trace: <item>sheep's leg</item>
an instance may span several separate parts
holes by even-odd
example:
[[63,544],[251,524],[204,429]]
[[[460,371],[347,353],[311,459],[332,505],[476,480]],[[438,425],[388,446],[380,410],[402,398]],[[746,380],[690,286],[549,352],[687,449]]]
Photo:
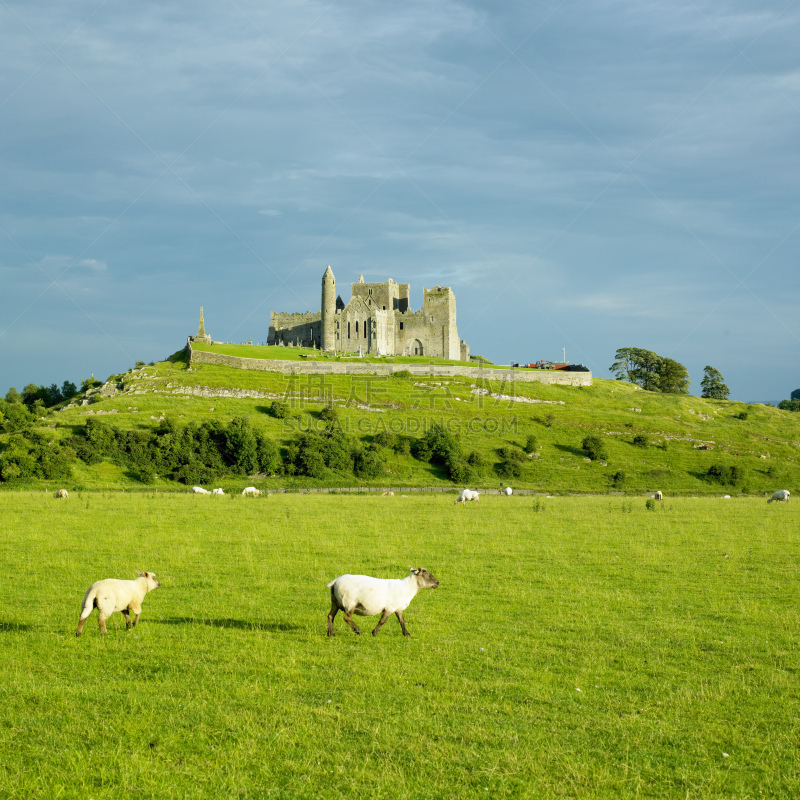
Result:
[[410,636],[410,634],[407,630],[405,623],[403,612],[399,610],[395,613],[400,623],[402,631],[404,636]]
[[135,611],[135,615],[133,621],[132,626],[135,627],[139,624],[138,623],[141,613],[141,611],[140,610],[137,614]]
[[103,635],[107,634],[106,621],[106,617],[100,614],[98,619],[100,632]]
[[361,631],[353,620],[352,617],[352,612],[344,612],[344,618],[347,623],[353,630],[357,635],[361,635]]
[[377,636],[380,629],[385,622],[392,613],[388,610],[384,610],[384,611],[378,624],[372,632],[372,636]]
[[80,636],[81,634],[87,618],[83,617],[80,617],[78,625],[75,636]]
[[126,624],[126,630],[130,630],[132,626],[132,625],[128,609],[125,609],[121,612],[125,618]]
[[327,617],[327,636],[334,636],[333,622],[335,617],[339,610],[338,606],[334,601],[332,604],[331,609]]

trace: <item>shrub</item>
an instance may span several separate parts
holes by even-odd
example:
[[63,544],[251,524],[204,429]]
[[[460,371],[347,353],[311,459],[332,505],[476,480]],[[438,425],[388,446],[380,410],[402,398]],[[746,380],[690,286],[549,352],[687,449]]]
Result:
[[366,451],[359,451],[356,452],[354,460],[354,472],[357,477],[368,480],[379,477],[383,472],[383,462],[378,454],[374,450]]
[[319,419],[324,420],[326,423],[331,424],[337,422],[339,418],[339,409],[330,403],[319,412]]
[[504,446],[497,449],[497,452],[502,461],[520,462],[520,463],[525,461],[525,455],[522,451],[514,447]]
[[526,443],[524,449],[526,453],[532,453],[536,451],[538,446],[538,441],[536,435],[529,435],[526,440]]
[[649,445],[649,440],[647,435],[642,434],[638,434],[634,436],[632,443],[635,446],[642,448],[647,448]]
[[396,434],[388,431],[381,431],[373,436],[372,444],[373,448],[380,448],[395,449],[398,444],[398,438]]
[[279,470],[281,463],[280,455],[278,447],[273,440],[266,436],[257,433],[256,437],[257,443],[257,452],[260,471],[265,474],[274,474]]
[[498,476],[506,479],[519,478],[522,473],[522,465],[517,460],[504,460],[495,465],[495,471]]
[[478,451],[472,450],[468,455],[466,460],[469,465],[473,467],[481,467],[485,465],[485,460],[482,454]]
[[411,378],[412,374],[409,370],[402,370],[396,371],[391,373],[391,377],[396,378]]
[[748,419],[749,414],[747,410],[742,410],[731,415],[736,419],[743,420],[743,421]]
[[715,464],[708,468],[706,479],[711,482],[729,485],[734,485],[741,484],[747,478],[747,472],[745,468],[739,465],[727,466],[720,464]]
[[645,505],[647,510],[651,511],[655,511],[656,507],[656,502],[654,498],[648,498],[646,501]]
[[290,407],[288,403],[280,400],[275,400],[268,406],[268,413],[273,417],[277,419],[283,419],[289,416],[290,412]]
[[447,460],[445,465],[447,469],[450,480],[458,484],[468,484],[472,478],[472,471],[467,463],[456,453],[451,453]]
[[0,475],[4,482],[9,482],[21,477],[21,470],[17,463],[5,463],[0,469]]
[[604,441],[599,436],[586,436],[582,442],[582,448],[587,455],[592,460],[607,460],[607,453]]
[[624,485],[627,479],[625,472],[620,470],[616,472],[611,476],[610,480],[613,485],[618,488]]
[[448,458],[453,454],[460,454],[460,446],[455,436],[438,424],[434,424],[427,430],[423,436],[415,441],[414,448],[414,454],[419,460],[441,464],[445,464]]

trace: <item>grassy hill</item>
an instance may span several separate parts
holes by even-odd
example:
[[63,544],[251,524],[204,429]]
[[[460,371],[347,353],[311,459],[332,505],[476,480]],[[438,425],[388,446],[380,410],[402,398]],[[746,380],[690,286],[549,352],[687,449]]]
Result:
[[[593,387],[550,386],[534,383],[505,383],[488,375],[479,381],[448,377],[318,376],[245,371],[214,365],[191,365],[181,353],[167,361],[144,366],[110,377],[106,384],[88,395],[89,404],[49,410],[30,439],[38,437],[39,449],[79,438],[88,420],[99,420],[119,431],[153,433],[168,420],[177,430],[189,424],[227,426],[234,418],[247,418],[254,433],[277,444],[283,462],[301,436],[330,426],[319,415],[329,405],[339,412],[334,424],[340,434],[380,458],[378,477],[358,479],[348,470],[324,469],[317,478],[287,474],[278,462],[269,474],[245,475],[229,469],[213,483],[234,490],[250,483],[268,489],[325,486],[455,487],[445,465],[414,458],[413,451],[423,433],[436,424],[456,438],[465,464],[469,462],[469,485],[494,489],[502,483],[543,492],[605,493],[611,491],[637,494],[658,489],[673,494],[756,494],[800,486],[800,415],[765,406],[644,392],[629,383],[595,378]],[[110,455],[90,463],[73,458],[70,479],[21,478],[0,483],[2,487],[69,485],[87,488],[141,488],[141,476],[122,459]],[[599,436],[608,455],[590,462],[580,445],[586,436]],[[738,468],[723,482],[709,482],[708,470],[715,465]],[[149,475],[150,488],[185,490],[179,482]],[[0,462],[14,444],[21,434],[0,434]],[[289,415],[278,419],[271,411],[274,400],[286,402]],[[384,433],[382,446],[369,448],[375,436]],[[285,356],[292,348],[269,348]]]

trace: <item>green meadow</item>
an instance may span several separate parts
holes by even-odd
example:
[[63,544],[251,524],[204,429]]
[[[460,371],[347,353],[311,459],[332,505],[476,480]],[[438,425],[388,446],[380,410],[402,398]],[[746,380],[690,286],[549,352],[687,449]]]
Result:
[[[257,498],[196,496],[164,492],[72,492],[66,502],[42,492],[0,492],[0,566],[5,576],[0,611],[0,798],[474,798],[513,797],[794,798],[800,795],[800,569],[800,505],[766,503],[763,498],[667,498],[650,511],[641,497],[484,496],[479,505],[453,506],[455,494],[402,496],[274,494]],[[393,617],[375,639],[368,634],[378,619],[358,619],[365,636],[356,637],[338,615],[334,638],[325,636],[329,581],[345,571],[401,578],[410,566],[425,566],[442,582],[439,589],[420,592],[405,614],[411,637],[405,639]],[[109,620],[109,635],[99,636],[95,611],[80,638],[74,636],[82,596],[93,581],[107,577],[133,578],[137,569],[155,571],[163,586],[146,597],[139,627],[126,633],[121,614]]]

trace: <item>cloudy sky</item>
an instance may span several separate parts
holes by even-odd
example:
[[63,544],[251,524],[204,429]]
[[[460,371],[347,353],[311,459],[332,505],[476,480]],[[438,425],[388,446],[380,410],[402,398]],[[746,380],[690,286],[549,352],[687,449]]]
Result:
[[179,350],[204,308],[207,331],[217,340],[264,342],[271,311],[318,311],[321,276],[329,263],[346,302],[356,279],[411,283],[413,308],[422,306],[422,286],[450,285],[456,294],[459,333],[475,351],[499,363],[568,357],[606,378],[618,347],[644,347],[687,365],[697,395],[705,364],[721,370],[735,400],[778,401],[800,386],[800,1],[791,0],[544,0],[540,2],[309,0],[138,0],[0,0],[0,389],[113,374]]

